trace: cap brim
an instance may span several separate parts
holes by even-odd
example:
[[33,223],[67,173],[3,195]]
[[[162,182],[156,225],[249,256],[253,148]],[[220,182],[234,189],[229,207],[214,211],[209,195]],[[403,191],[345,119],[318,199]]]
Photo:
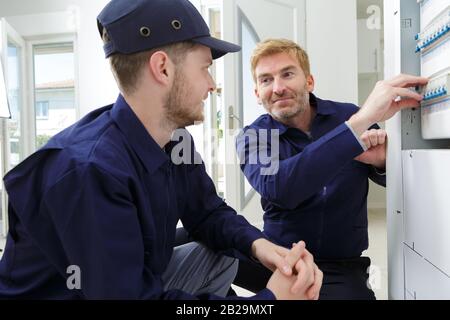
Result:
[[228,42],[212,37],[200,37],[198,38],[191,39],[191,41],[209,47],[211,50],[212,55],[213,59],[217,59],[223,56],[228,53],[237,52],[241,50],[241,46]]

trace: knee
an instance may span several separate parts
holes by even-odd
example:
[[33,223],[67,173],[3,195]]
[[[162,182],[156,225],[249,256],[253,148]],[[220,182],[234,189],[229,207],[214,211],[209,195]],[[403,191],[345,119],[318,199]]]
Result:
[[238,270],[239,260],[238,259],[225,256],[222,256],[221,259],[221,264],[223,271],[227,271],[233,278],[237,275]]
[[209,261],[210,268],[215,269],[217,274],[226,274],[235,277],[238,271],[239,260],[238,259],[227,256],[214,252],[210,249],[199,243],[194,243],[196,244],[192,244],[192,248],[196,255],[201,258],[203,262]]

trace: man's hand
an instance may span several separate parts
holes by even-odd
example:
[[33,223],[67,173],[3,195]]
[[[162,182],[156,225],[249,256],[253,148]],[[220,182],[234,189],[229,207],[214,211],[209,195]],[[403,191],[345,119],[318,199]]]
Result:
[[387,134],[385,130],[381,129],[373,129],[365,132],[361,137],[362,142],[367,146],[368,150],[359,156],[354,159],[357,161],[374,166],[376,168],[381,169],[385,169],[386,163],[386,154],[387,138]]
[[[267,285],[267,288],[270,289],[278,300],[316,300],[319,298],[319,294],[322,283],[323,277],[322,273],[315,264],[310,264],[303,261],[302,256],[306,250],[304,242],[300,242],[291,249],[287,255],[286,258],[291,269],[300,270],[297,276],[294,274],[287,276],[278,269],[274,272]],[[301,282],[299,285],[299,279]]]
[[[276,245],[265,239],[257,239],[252,245],[252,252],[254,257],[258,259],[261,263],[269,269],[276,272],[277,271],[287,277],[293,277],[294,279],[291,285],[290,289],[294,293],[308,290],[305,295],[310,299],[318,298],[322,281],[322,273],[315,264],[312,255],[306,250],[304,242],[300,242],[295,252],[299,252],[299,256],[295,262],[292,256],[289,255],[291,251],[283,247]],[[312,278],[313,284],[309,284]]]
[[292,275],[292,269],[289,265],[285,258],[288,254],[289,250],[283,247],[277,245],[265,239],[261,238],[253,242],[252,247],[252,252],[253,256],[261,262],[264,266],[272,271],[278,269],[288,276]]
[[375,123],[387,120],[394,116],[400,109],[411,108],[416,108],[420,106],[419,102],[423,100],[423,96],[409,89],[409,87],[422,86],[427,84],[429,80],[426,78],[402,74],[389,80],[379,81],[365,103],[361,108],[359,112],[352,116],[348,122],[353,129],[358,135],[362,135],[365,131]]

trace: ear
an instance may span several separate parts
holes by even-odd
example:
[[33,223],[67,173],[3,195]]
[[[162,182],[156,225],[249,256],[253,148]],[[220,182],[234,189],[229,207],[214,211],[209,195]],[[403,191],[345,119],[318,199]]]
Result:
[[257,99],[257,101],[259,105],[262,105],[262,101],[260,97],[259,91],[257,87],[255,87],[254,92]]
[[150,57],[148,65],[149,70],[154,79],[159,83],[163,85],[167,85],[170,84],[170,78],[172,74],[173,65],[170,59],[166,53],[162,51],[157,51]]
[[312,75],[308,75],[310,76],[307,76],[306,81],[307,89],[309,93],[313,92],[315,87],[315,81],[313,76]]

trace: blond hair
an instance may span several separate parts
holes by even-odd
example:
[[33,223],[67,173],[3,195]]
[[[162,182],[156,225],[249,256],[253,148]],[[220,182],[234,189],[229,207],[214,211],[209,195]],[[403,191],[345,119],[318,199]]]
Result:
[[296,58],[306,77],[311,74],[310,69],[310,64],[308,54],[299,45],[294,42],[290,40],[284,39],[268,39],[264,41],[259,43],[258,43],[255,49],[251,58],[251,69],[254,80],[256,84],[256,68],[261,58],[281,53],[286,53]]

